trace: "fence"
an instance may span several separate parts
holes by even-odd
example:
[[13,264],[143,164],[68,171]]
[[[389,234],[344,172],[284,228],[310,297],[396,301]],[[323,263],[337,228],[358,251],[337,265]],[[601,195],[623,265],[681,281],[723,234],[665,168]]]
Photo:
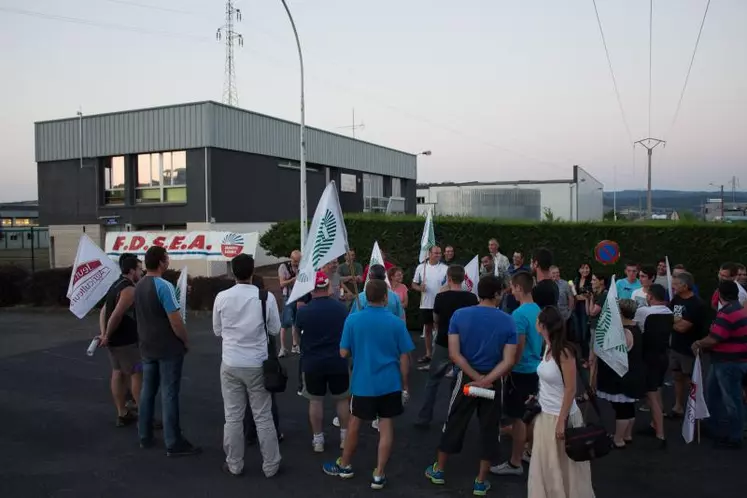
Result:
[[0,265],[13,264],[27,268],[33,271],[50,268],[49,245],[49,233],[48,228],[31,227],[27,228],[0,228]]

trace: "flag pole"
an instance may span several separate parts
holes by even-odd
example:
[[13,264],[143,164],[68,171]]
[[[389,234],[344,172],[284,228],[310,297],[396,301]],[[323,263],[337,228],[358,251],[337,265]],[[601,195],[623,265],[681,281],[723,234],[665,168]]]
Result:
[[[359,311],[361,310],[359,298],[359,294],[356,277],[355,268],[355,262],[348,263],[350,266],[350,271],[353,278],[353,285],[355,300]],[[346,247],[346,253],[349,253],[349,249],[350,248]]]

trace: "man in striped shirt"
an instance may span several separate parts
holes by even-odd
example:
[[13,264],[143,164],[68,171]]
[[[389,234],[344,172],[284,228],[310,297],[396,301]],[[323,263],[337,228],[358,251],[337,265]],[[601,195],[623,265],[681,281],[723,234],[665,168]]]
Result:
[[747,374],[747,311],[739,301],[739,287],[734,281],[724,280],[719,284],[718,293],[721,307],[711,327],[709,336],[693,343],[693,351],[697,353],[701,349],[711,350],[712,368],[706,387],[706,395],[711,416],[709,420],[717,437],[716,444],[720,447],[737,449],[742,446],[743,433],[744,407],[742,400],[742,381]]

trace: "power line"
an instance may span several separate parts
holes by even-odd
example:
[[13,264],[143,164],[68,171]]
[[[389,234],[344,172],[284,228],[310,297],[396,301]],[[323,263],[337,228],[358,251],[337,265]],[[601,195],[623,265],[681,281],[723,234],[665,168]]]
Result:
[[149,4],[145,4],[126,0],[103,0],[110,3],[125,5],[137,7],[147,9],[156,10],[169,13],[174,13],[179,14],[196,16],[201,14],[193,12],[171,8],[158,6]]
[[596,16],[597,23],[599,28],[600,34],[604,49],[617,100],[628,138],[629,143],[633,142],[631,133],[622,103],[610,56],[597,6],[596,0],[592,0]]
[[689,64],[684,83],[670,128],[666,135],[668,136],[673,129],[678,118],[681,107],[688,83],[692,68],[693,68],[695,58],[701,37],[711,1],[712,0],[708,0],[705,9],[698,33],[692,56]]
[[648,136],[651,137],[651,126],[652,104],[652,45],[653,23],[653,0],[650,0],[649,35],[649,67],[648,110]]

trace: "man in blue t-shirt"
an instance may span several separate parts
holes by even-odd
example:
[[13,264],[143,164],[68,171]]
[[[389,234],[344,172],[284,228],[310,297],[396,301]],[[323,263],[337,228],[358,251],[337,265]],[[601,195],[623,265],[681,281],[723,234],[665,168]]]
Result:
[[534,302],[532,294],[533,288],[533,278],[529,272],[517,272],[511,279],[511,292],[521,305],[511,314],[516,325],[517,337],[517,361],[504,385],[503,398],[507,417],[513,420],[512,429],[512,454],[507,462],[490,468],[491,472],[498,475],[523,475],[522,459],[527,438],[528,428],[522,420],[526,407],[526,402],[529,397],[538,394],[538,380],[537,369],[541,361],[543,340],[536,328],[537,317],[541,311],[539,305]]
[[[405,319],[405,311],[397,294],[390,289],[388,289],[388,295],[386,307],[396,316]],[[387,277],[385,267],[381,265],[373,265],[369,270],[369,281],[376,280],[385,281]],[[368,302],[365,291],[354,298],[350,312],[352,314],[366,308],[368,304]]]
[[[486,275],[480,279],[478,286],[479,305],[460,309],[453,314],[449,328],[449,356],[460,370],[452,397],[438,452],[437,462],[426,469],[426,477],[434,484],[441,485],[445,483],[444,470],[449,455],[459,453],[472,415],[476,411],[479,420],[481,448],[479,473],[474,482],[473,491],[474,495],[483,496],[491,488],[487,478],[491,462],[499,457],[499,440],[497,427],[501,416],[500,389],[500,379],[510,372],[516,360],[517,339],[516,328],[511,316],[498,309],[505,285],[503,280],[493,275]],[[491,399],[469,396],[464,393],[466,387],[479,387],[493,390],[495,396]]]
[[326,474],[346,479],[354,476],[351,460],[356,450],[361,421],[379,419],[379,448],[377,468],[373,472],[371,487],[380,490],[386,485],[385,466],[390,456],[393,443],[393,418],[403,413],[403,402],[407,400],[409,361],[409,353],[415,348],[404,322],[387,310],[387,286],[385,281],[376,279],[368,282],[365,292],[368,304],[362,311],[349,315],[345,323],[340,346],[341,357],[353,359],[351,414],[347,436],[342,457],[333,462],[324,464],[323,469]]
[[626,264],[625,269],[626,278],[621,280],[616,280],[616,288],[619,300],[626,299],[632,299],[632,295],[635,290],[640,289],[642,285],[638,277],[639,275],[639,265],[631,262]]
[[303,331],[300,340],[301,355],[303,359],[299,367],[302,371],[303,379],[303,396],[309,400],[309,416],[313,434],[312,446],[315,452],[323,452],[325,440],[322,429],[323,421],[323,403],[325,395],[329,392],[336,405],[340,428],[340,446],[344,447],[349,415],[348,401],[349,395],[349,373],[347,360],[340,356],[339,347],[345,322],[348,315],[347,306],[334,297],[330,277],[324,272],[320,271],[316,273],[315,288],[311,294],[312,299],[308,304],[298,309],[296,323],[299,329]]

